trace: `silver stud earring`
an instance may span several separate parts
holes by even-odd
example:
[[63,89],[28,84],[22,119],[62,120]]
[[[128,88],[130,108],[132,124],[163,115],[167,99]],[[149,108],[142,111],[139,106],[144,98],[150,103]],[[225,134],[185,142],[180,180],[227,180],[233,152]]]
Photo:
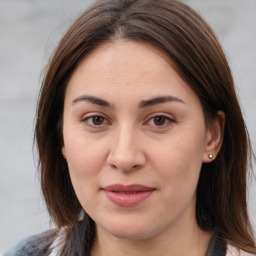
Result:
[[209,159],[213,159],[213,154],[210,154],[208,155]]

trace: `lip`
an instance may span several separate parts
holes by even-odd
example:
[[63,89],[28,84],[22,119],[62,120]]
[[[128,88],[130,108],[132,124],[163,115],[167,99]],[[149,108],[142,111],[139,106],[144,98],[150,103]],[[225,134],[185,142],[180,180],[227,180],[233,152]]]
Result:
[[139,204],[148,198],[156,189],[151,187],[143,186],[145,185],[134,184],[126,186],[127,185],[118,184],[114,184],[106,187],[102,189],[105,193],[108,199],[112,202],[120,206],[127,206],[125,207],[131,206],[135,206]]

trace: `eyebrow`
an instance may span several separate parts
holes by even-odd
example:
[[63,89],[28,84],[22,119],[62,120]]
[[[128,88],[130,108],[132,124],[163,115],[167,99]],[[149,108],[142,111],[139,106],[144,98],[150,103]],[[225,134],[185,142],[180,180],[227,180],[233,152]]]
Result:
[[[155,97],[148,100],[142,100],[139,105],[139,108],[142,108],[152,106],[158,104],[169,102],[176,102],[185,104],[184,101],[174,96],[158,96],[160,97]],[[81,96],[77,98],[72,101],[72,105],[76,104],[76,103],[85,101],[88,102],[104,107],[114,107],[110,103],[105,100],[102,99],[94,96],[84,95]]]
[[184,101],[174,96],[158,96],[160,97],[155,97],[148,100],[144,100],[140,102],[139,107],[142,108],[151,106],[162,103],[171,102],[176,102],[185,104]]
[[104,107],[111,107],[111,104],[104,100],[100,98],[93,96],[84,95],[82,96],[81,96],[72,101],[72,103],[73,105],[79,102],[83,102],[84,101],[88,102]]

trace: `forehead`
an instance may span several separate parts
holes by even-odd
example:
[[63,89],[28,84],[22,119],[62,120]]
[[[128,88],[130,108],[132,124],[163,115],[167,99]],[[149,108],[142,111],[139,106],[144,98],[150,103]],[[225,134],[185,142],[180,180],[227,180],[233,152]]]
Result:
[[183,80],[172,67],[171,62],[166,55],[159,50],[150,45],[131,41],[121,40],[113,42],[109,42],[101,45],[95,49],[82,59],[72,75],[68,84],[67,95],[79,96],[78,93],[95,94],[99,96],[111,97],[113,94],[118,92],[120,96],[123,95],[129,96],[130,95],[136,96],[142,94],[146,97],[153,97],[158,94],[163,95],[167,93],[183,95],[183,97],[190,94],[195,94],[192,90]]
[[[128,40],[118,40],[113,42],[109,42],[102,44],[96,48],[84,57],[80,62],[78,66],[73,73],[72,77],[77,74],[85,72],[89,74],[94,74],[105,75],[105,76],[118,74],[118,73],[123,75],[128,74],[128,71],[134,71],[130,75],[145,73],[153,75],[158,71],[164,67],[166,68],[170,68],[170,61],[164,53],[152,46],[148,44],[136,42]],[[149,73],[147,71],[155,71]]]

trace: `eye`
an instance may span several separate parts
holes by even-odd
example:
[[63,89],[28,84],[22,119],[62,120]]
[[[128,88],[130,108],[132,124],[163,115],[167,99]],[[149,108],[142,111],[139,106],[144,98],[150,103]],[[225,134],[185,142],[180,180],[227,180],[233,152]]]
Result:
[[93,116],[95,117],[91,117],[91,122],[95,125],[102,125],[103,124],[105,119],[103,117],[99,116]]
[[168,121],[166,117],[162,116],[156,116],[158,117],[154,117],[153,120],[154,124],[158,126],[160,126],[165,125],[167,121]]
[[93,126],[100,126],[104,125],[108,123],[106,119],[106,118],[103,117],[98,115],[93,115],[95,116],[91,116],[83,118],[82,120],[86,125]]
[[175,120],[174,119],[164,115],[157,115],[152,117],[148,120],[147,124],[153,126],[159,127],[159,128],[168,126],[171,123],[175,123]]

